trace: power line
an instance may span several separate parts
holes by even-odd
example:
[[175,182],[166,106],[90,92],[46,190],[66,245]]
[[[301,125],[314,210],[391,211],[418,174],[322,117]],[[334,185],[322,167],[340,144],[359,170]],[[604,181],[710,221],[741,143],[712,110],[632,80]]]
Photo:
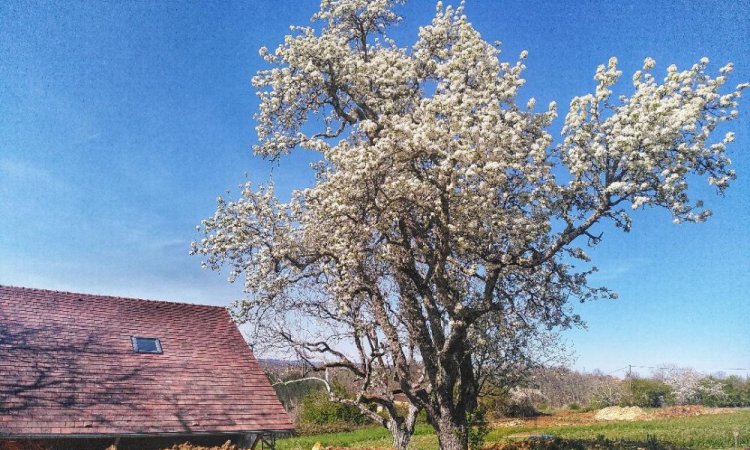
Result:
[[[621,371],[626,369],[630,370],[634,368],[645,369],[660,370],[681,369],[684,367],[670,366],[666,366],[662,367],[658,366],[632,365],[629,365],[622,368],[620,368],[608,373],[609,374]],[[750,368],[741,368],[735,367],[733,368],[721,368],[713,369],[709,371],[703,371],[706,372],[710,372],[712,373],[726,371],[745,371],[750,372]]]

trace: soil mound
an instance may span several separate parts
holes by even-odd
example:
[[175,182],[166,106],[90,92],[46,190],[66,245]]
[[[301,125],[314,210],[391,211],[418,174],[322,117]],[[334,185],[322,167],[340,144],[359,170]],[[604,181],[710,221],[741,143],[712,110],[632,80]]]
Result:
[[595,414],[594,418],[598,420],[613,421],[631,421],[646,417],[644,411],[639,407],[634,406],[632,407],[625,407],[613,406],[611,407],[607,407],[600,410]]

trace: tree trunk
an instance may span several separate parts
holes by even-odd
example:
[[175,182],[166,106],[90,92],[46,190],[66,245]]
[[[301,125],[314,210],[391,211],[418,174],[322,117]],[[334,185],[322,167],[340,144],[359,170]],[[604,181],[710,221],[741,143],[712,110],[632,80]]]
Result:
[[414,405],[409,405],[407,414],[405,418],[398,417],[398,416],[394,406],[391,410],[392,417],[388,420],[386,425],[392,436],[392,445],[395,450],[406,450],[409,444],[414,431],[416,421],[419,410]]
[[392,445],[394,450],[407,450],[411,438],[411,434],[405,430],[398,427],[392,427],[388,426],[392,436]]
[[468,428],[464,425],[457,425],[447,420],[441,420],[436,428],[440,450],[468,450]]

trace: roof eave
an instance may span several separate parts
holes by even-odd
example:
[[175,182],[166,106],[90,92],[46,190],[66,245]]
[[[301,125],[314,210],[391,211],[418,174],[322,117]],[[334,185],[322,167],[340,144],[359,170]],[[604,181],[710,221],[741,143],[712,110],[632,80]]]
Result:
[[264,434],[285,435],[291,435],[294,431],[293,427],[285,429],[259,429],[223,431],[195,431],[173,432],[135,433],[29,433],[16,433],[12,434],[0,433],[0,440],[37,439],[66,439],[89,438],[138,438],[161,437],[200,436],[229,435]]

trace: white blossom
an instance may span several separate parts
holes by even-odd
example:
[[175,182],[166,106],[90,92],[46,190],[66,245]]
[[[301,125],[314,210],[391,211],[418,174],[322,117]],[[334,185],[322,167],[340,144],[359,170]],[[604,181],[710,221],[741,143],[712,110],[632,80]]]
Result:
[[[570,311],[569,299],[586,300],[615,294],[587,283],[592,269],[572,267],[569,259],[589,260],[579,241],[595,246],[602,238],[593,229],[606,220],[628,231],[633,223],[626,210],[649,206],[669,209],[676,223],[704,221],[711,213],[688,195],[688,182],[702,176],[723,192],[735,177],[726,148],[735,138],[731,132],[718,142],[711,139],[719,124],[734,119],[742,85],[733,91],[724,88],[732,65],[725,66],[716,78],[707,73],[708,58],[682,71],[670,64],[662,81],[656,79],[651,57],[632,77],[633,93],[616,98],[612,94],[622,74],[614,57],[595,70],[593,92],[571,99],[558,143],[548,131],[557,114],[557,103],[551,102],[546,111],[534,112],[534,98],[522,109],[517,99],[528,53],[523,50],[518,61],[502,61],[498,47],[485,41],[464,15],[463,7],[438,5],[431,23],[420,28],[413,46],[398,46],[388,35],[389,27],[399,21],[395,0],[322,0],[313,27],[296,27],[272,53],[262,47],[260,53],[269,66],[252,79],[259,96],[256,154],[275,159],[299,147],[318,154],[315,185],[296,191],[289,202],[279,200],[272,185],[244,185],[237,200],[219,198],[216,214],[202,222],[203,239],[193,244],[193,252],[204,255],[207,268],[228,267],[230,280],[243,279],[247,298],[238,302],[235,314],[241,319],[263,324],[255,331],[256,344],[293,350],[316,365],[348,368],[362,384],[357,403],[367,415],[366,399],[388,406],[395,384],[407,395],[414,411],[423,410],[435,421],[457,404],[427,393],[459,390],[456,378],[435,375],[455,373],[474,376],[467,366],[474,356],[467,335],[494,349],[534,327],[570,327],[581,320]],[[409,420],[385,424],[399,437],[408,432]],[[354,344],[356,355],[335,349],[343,340]],[[471,392],[464,392],[457,401],[471,403]],[[453,439],[448,431],[440,439]]]

